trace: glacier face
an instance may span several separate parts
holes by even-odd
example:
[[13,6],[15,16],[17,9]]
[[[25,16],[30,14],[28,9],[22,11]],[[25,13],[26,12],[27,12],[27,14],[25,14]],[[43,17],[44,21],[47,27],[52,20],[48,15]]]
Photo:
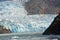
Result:
[[27,15],[28,12],[26,11],[22,3],[18,2],[10,1],[6,1],[4,2],[0,2],[0,25],[3,25],[6,29],[10,29],[12,33],[13,32],[16,32],[14,33],[19,32],[45,32],[43,31],[47,29],[45,28],[49,28],[48,27],[54,19],[56,15],[48,14],[34,15]]

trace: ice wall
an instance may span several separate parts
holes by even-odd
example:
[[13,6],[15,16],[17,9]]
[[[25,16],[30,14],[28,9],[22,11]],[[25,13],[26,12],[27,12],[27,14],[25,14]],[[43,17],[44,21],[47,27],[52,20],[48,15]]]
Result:
[[0,25],[3,25],[6,29],[10,29],[12,33],[13,32],[43,32],[51,23],[54,19],[54,18],[56,15],[49,14],[35,15],[27,15],[28,12],[27,12],[22,4],[23,3],[12,1],[6,1],[4,2],[0,2]]

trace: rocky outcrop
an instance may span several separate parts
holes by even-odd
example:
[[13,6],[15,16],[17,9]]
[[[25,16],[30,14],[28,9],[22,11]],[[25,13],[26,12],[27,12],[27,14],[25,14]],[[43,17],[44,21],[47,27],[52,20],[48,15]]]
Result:
[[0,34],[9,33],[11,33],[10,29],[8,29],[2,28],[4,27],[0,25]]
[[[53,0],[55,1],[51,0],[30,0],[30,1],[26,3],[25,8],[29,13],[27,14],[48,14],[46,13],[51,14],[49,13],[54,14],[59,13],[60,9],[60,5],[57,4],[60,4],[60,1],[58,0]],[[58,3],[58,1],[59,1],[59,2]],[[57,7],[57,5],[58,5],[58,6]]]
[[54,20],[48,28],[47,28],[43,34],[44,35],[52,35],[50,34],[55,35],[60,35],[60,13]]

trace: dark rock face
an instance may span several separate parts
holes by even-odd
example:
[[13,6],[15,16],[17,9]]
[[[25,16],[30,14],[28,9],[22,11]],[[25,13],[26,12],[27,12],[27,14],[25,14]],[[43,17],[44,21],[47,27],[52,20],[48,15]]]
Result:
[[53,6],[58,7],[60,8],[60,0],[48,0],[46,1],[49,5]]
[[28,12],[29,16],[31,13],[32,15],[35,14],[50,14],[48,13],[54,14],[59,13],[60,9],[60,5],[58,4],[60,4],[60,0],[30,0],[30,1],[26,3],[25,8]]
[[44,30],[46,31],[42,34],[45,35],[52,35],[50,34],[55,35],[60,35],[60,13],[54,20],[51,25],[46,29],[48,30]]
[[4,29],[3,26],[0,25],[0,34],[9,33],[11,33],[10,29]]

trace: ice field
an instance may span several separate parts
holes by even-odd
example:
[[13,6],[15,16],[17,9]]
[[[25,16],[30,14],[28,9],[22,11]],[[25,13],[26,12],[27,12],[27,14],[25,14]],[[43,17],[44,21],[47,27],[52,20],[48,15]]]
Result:
[[4,27],[4,28],[12,30],[10,31],[15,33],[18,32],[42,32],[40,33],[45,32],[43,31],[47,29],[45,28],[48,28],[51,23],[54,19],[56,15],[51,14],[47,14],[33,15],[27,15],[28,12],[26,11],[24,7],[25,7],[21,2],[11,1],[2,1],[4,2],[0,2],[0,25],[3,25]]

